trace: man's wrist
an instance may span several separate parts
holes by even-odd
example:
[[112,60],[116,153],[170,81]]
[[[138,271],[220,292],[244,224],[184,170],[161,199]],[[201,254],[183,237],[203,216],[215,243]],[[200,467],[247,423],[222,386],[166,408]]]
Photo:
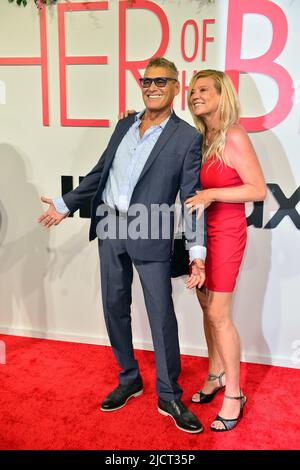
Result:
[[194,264],[196,265],[198,269],[203,270],[205,270],[205,264],[204,260],[203,260],[200,258],[196,258],[191,262],[192,266]]
[[62,197],[56,197],[52,200],[56,211],[59,213],[64,215],[68,215],[70,212]]
[[189,253],[190,265],[194,260],[195,259],[200,259],[204,262],[206,255],[206,247],[198,245],[195,245],[189,249]]

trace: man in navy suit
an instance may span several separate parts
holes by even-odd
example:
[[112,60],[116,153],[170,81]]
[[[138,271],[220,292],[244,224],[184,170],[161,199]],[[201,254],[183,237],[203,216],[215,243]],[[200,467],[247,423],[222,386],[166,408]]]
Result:
[[[174,213],[168,209],[173,207],[179,191],[182,204],[199,189],[199,178],[202,136],[190,125],[176,116],[172,108],[173,99],[180,91],[176,66],[166,59],[157,57],[148,62],[144,77],[140,79],[145,110],[131,115],[119,121],[105,151],[96,165],[86,176],[77,188],[60,198],[50,199],[41,197],[50,207],[38,220],[46,227],[59,224],[69,212],[75,212],[87,199],[92,198],[92,213],[89,239],[94,239],[98,234],[103,308],[108,333],[113,351],[120,367],[119,384],[102,402],[101,410],[106,412],[116,410],[124,406],[131,397],[136,397],[144,391],[137,361],[134,357],[131,326],[131,290],[134,265],[140,277],[154,345],[157,378],[158,412],[172,417],[179,429],[192,433],[202,432],[203,426],[181,401],[182,390],[178,383],[180,371],[180,355],[177,324],[172,298],[170,258],[174,228]],[[203,216],[197,225],[195,214],[186,215],[186,236],[191,265],[191,273],[187,282],[188,287],[202,286],[205,278],[204,264],[205,252]],[[143,218],[136,223],[137,213]]]

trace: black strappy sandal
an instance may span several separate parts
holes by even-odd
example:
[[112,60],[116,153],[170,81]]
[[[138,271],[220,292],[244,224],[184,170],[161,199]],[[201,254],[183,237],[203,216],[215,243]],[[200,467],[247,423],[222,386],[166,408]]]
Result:
[[216,428],[212,425],[211,424],[210,429],[215,432],[222,432],[229,431],[235,428],[239,421],[243,416],[243,409],[246,403],[247,399],[240,391],[240,396],[237,397],[229,396],[225,394],[224,397],[225,398],[233,400],[241,400],[240,407],[240,412],[237,418],[233,419],[226,419],[222,417],[219,415],[217,415],[214,421],[219,421],[223,424],[224,428]]
[[[208,376],[208,381],[212,381],[218,379],[219,383],[219,386],[214,389],[210,394],[206,394],[201,391],[197,391],[191,399],[192,402],[195,403],[199,404],[203,404],[211,402],[217,393],[219,391],[223,388],[225,387],[222,383],[222,377],[224,376],[225,372],[225,370],[218,375],[213,374],[209,373]],[[200,396],[199,397],[199,400],[195,400],[192,398],[196,395]]]

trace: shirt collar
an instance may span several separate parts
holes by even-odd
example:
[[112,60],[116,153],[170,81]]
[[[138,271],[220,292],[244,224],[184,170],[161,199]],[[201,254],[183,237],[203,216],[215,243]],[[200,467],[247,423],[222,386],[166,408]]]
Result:
[[[143,115],[145,111],[145,109],[144,109],[135,116],[135,123],[137,127],[139,126],[141,122],[141,118]],[[163,130],[169,120],[171,115],[173,112],[173,110],[172,110],[169,116],[163,121],[158,125],[156,126],[162,128]]]

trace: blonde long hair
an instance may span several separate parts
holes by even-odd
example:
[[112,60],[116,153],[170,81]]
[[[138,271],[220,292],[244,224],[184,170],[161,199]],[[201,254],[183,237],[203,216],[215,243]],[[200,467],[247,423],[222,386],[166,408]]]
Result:
[[[200,71],[193,76],[189,85],[188,94],[188,105],[197,129],[203,134],[203,147],[202,145],[203,162],[204,162],[213,155],[222,162],[226,163],[224,156],[224,150],[227,132],[231,126],[238,123],[240,114],[240,106],[236,90],[231,80],[228,75],[221,71],[210,69]],[[205,122],[202,117],[198,117],[194,114],[191,103],[191,94],[196,82],[199,78],[208,78],[213,78],[215,88],[220,97],[219,109],[220,113],[220,129],[218,129],[216,134],[211,143],[207,143],[207,128]]]

